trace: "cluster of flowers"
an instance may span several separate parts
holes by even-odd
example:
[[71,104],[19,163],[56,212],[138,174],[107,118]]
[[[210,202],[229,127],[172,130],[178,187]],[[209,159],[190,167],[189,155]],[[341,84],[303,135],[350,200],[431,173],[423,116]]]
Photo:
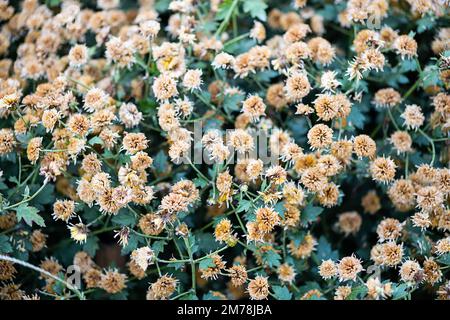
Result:
[[[447,0],[378,0],[320,1],[210,0],[136,1],[99,0],[95,3],[75,0],[51,1],[25,0],[19,3],[0,1],[0,299],[257,299],[450,299],[450,171],[448,167],[450,156],[450,8]],[[271,158],[260,156],[264,144]],[[205,161],[194,161],[197,151]]]

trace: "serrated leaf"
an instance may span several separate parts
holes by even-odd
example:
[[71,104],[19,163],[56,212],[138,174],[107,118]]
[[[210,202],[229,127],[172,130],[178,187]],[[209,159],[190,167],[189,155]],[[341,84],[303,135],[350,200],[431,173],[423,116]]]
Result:
[[285,213],[286,209],[284,205],[284,202],[279,202],[274,206],[274,210],[280,215],[280,217],[284,219],[285,217]]
[[103,145],[103,140],[98,136],[96,136],[94,137],[90,139],[89,138],[88,144],[92,146],[97,145],[95,144],[102,145]]
[[424,31],[432,29],[435,26],[436,22],[435,17],[430,15],[427,15],[417,21],[417,32],[419,33],[423,33]]
[[198,187],[202,189],[208,185],[209,183],[208,181],[200,177],[198,177],[193,180],[193,181],[196,187]]
[[308,125],[306,120],[304,117],[300,118],[299,117],[295,117],[289,120],[288,120],[286,124],[291,131],[294,139],[296,143],[301,144],[305,141],[306,134],[308,131]]
[[340,10],[338,9],[338,5],[335,3],[332,4],[325,4],[323,9],[317,11],[317,15],[318,14],[325,19],[323,20],[331,21],[335,20]]
[[364,285],[360,285],[362,286],[353,287],[350,294],[346,299],[347,300],[352,300],[361,299],[365,296],[367,292],[367,287]]
[[43,218],[38,214],[39,211],[34,207],[28,206],[28,204],[24,203],[13,209],[16,211],[18,221],[23,220],[30,226],[32,226],[33,222],[42,227],[45,227],[45,222]]
[[186,295],[179,299],[180,300],[198,300],[198,297],[193,293],[191,294]]
[[304,239],[306,235],[306,232],[302,231],[297,231],[299,232],[291,233],[289,237],[294,243],[296,247],[300,246]]
[[199,266],[199,268],[203,270],[211,267],[215,267],[215,265],[213,261],[213,259],[208,257],[200,261]]
[[400,69],[399,69],[401,73],[403,73],[417,70],[418,65],[417,64],[416,60],[412,59],[404,59],[403,61],[402,59],[399,65]]
[[117,215],[112,218],[112,222],[121,226],[134,226],[136,223],[136,219],[134,215],[131,211],[127,210],[122,210],[124,211],[120,211]]
[[365,116],[362,112],[358,106],[353,106],[349,115],[347,118],[348,125],[350,126],[354,126],[357,128],[362,129],[364,126],[365,120]]
[[302,222],[306,224],[309,223],[314,222],[317,218],[323,211],[324,209],[320,207],[313,206],[312,204],[308,204],[303,210],[301,213],[301,218]]
[[164,246],[166,245],[166,241],[162,240],[157,240],[159,241],[155,241],[151,246],[152,250],[154,251],[156,255],[164,251]]
[[9,253],[13,251],[13,249],[11,245],[8,240],[8,237],[5,235],[0,235],[0,253]]
[[[218,23],[214,21],[207,21],[207,22],[200,24],[196,27],[196,30],[201,31],[208,33],[213,33],[218,27]],[[193,67],[196,68],[197,68],[197,66]]]
[[267,16],[265,10],[267,9],[268,5],[262,0],[245,0],[243,6],[243,8],[244,12],[249,13],[252,18],[257,18],[261,20],[261,21],[265,21]]
[[60,5],[62,1],[63,0],[48,0],[46,1],[47,5],[47,6],[52,7],[56,7]]
[[330,260],[336,260],[338,259],[338,255],[337,251],[333,251],[331,245],[326,239],[324,236],[321,236],[318,241],[317,250],[315,254],[320,264],[322,260],[332,259]]
[[23,193],[23,197],[25,198],[29,197],[30,193],[30,189],[28,185],[27,186],[26,185]]
[[168,10],[170,2],[172,1],[168,0],[158,0],[158,2],[157,0],[154,6],[155,8],[158,12],[163,12]]
[[240,105],[244,99],[244,95],[240,94],[236,94],[232,95],[225,95],[223,103],[224,110],[230,113],[234,111],[239,111],[240,109]]
[[154,158],[153,165],[153,166],[158,174],[159,172],[160,174],[166,172],[168,168],[168,158],[164,151],[162,150],[160,150]]
[[185,264],[184,262],[178,262],[174,263],[171,263],[167,265],[168,267],[173,268],[176,270],[179,270],[183,268]]
[[440,80],[440,74],[438,66],[434,65],[429,65],[425,67],[423,74],[424,75],[422,81],[423,86],[426,87],[437,85]]
[[398,300],[403,298],[407,296],[408,294],[407,290],[408,286],[407,285],[403,283],[403,284],[396,285],[393,291],[392,296],[393,300]]
[[[320,293],[321,289],[318,283],[316,282],[311,281],[307,281],[306,284],[299,287],[299,292],[298,292],[300,297],[302,296],[309,291],[314,290],[318,290]],[[323,297],[319,297],[318,294],[314,293],[313,295],[308,298],[308,300],[323,300]]]
[[280,265],[281,263],[281,257],[279,254],[272,250],[267,250],[269,251],[264,252],[262,256],[262,259],[264,263],[270,267],[276,267]]
[[83,246],[83,251],[84,251],[90,255],[92,257],[94,257],[96,253],[96,252],[99,248],[99,238],[96,236],[89,236],[87,239],[86,243]]
[[251,208],[252,202],[247,200],[241,200],[236,210],[236,212],[246,212]]
[[216,242],[214,236],[210,233],[205,233],[197,232],[196,231],[195,236],[197,239],[198,245],[198,249],[202,252],[206,254],[212,251],[217,250],[219,246],[218,242]]
[[149,114],[154,113],[158,105],[156,101],[154,100],[144,99],[146,100],[142,100],[138,103],[139,109],[139,110],[146,114]]
[[38,203],[42,205],[46,204],[50,204],[54,202],[55,198],[55,188],[53,184],[47,184],[42,190],[33,200],[33,202]]
[[220,3],[215,19],[219,21],[224,20],[228,13],[228,12],[231,8],[233,1],[234,0],[225,0]]
[[121,290],[123,291],[113,294],[112,294],[108,297],[112,300],[127,300],[128,294],[128,292],[124,290]]
[[450,266],[450,253],[447,253],[443,255],[438,258],[437,261],[442,264],[444,264]]
[[215,296],[213,292],[209,292],[203,295],[203,300],[222,300],[222,298],[220,296],[216,295]]
[[288,289],[284,286],[273,286],[274,295],[277,300],[291,300],[292,298],[292,293],[290,293]]

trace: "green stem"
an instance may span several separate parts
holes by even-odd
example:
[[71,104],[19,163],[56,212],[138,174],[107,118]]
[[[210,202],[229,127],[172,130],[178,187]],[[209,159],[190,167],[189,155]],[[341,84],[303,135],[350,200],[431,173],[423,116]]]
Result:
[[217,37],[224,31],[228,24],[237,5],[239,1],[240,0],[233,0],[233,1],[229,10],[228,11],[226,16],[215,33],[214,36]]
[[249,35],[249,33],[245,33],[232,39],[226,42],[223,46],[225,49],[228,45],[229,46],[237,42],[238,42],[243,39],[247,38]]
[[409,173],[409,155],[407,152],[405,162],[405,177],[407,180]]
[[403,101],[407,99],[416,89],[419,85],[421,81],[420,76],[419,78],[410,88],[404,95],[402,98]]
[[429,142],[431,146],[432,150],[432,158],[430,163],[430,167],[431,165],[432,167],[435,160],[436,152],[434,143],[433,139],[426,134],[423,130],[419,128],[418,130]]
[[43,185],[31,196],[27,198],[25,198],[21,201],[12,205],[8,206],[2,209],[5,210],[6,210],[14,208],[21,205],[22,204],[30,201],[38,195],[44,188],[47,185],[48,181],[49,180],[45,179]]
[[191,270],[192,288],[192,289],[195,295],[196,293],[196,275],[195,262],[193,258],[193,254],[191,248],[188,238],[185,238],[183,239],[188,253],[190,265],[191,265]]
[[8,261],[13,263],[18,264],[41,273],[63,284],[70,290],[75,293],[77,297],[81,300],[85,300],[84,294],[77,289],[77,288],[73,286],[69,283],[62,279],[61,279],[45,270],[44,270],[29,263],[15,258],[3,255],[0,255],[0,260]]
[[392,113],[390,108],[389,107],[387,108],[389,117],[391,121],[394,125],[397,131],[400,131],[400,129],[395,120]]
[[191,293],[191,290],[189,290],[176,296],[170,299],[171,300],[176,300],[186,295]]
[[196,166],[192,163],[190,159],[187,159],[188,162],[191,167],[198,173],[201,178],[207,181],[211,182],[201,171],[196,168]]

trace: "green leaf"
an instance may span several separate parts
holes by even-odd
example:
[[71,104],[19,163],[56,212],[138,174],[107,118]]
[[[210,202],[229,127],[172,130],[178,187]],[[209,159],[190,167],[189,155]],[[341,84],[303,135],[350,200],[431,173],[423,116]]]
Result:
[[[55,281],[53,285],[51,286],[54,292],[54,294],[61,295],[62,295],[65,288],[65,284],[60,281]],[[65,275],[64,276],[63,272],[58,272],[58,273],[56,276],[60,279],[64,279]]]
[[293,117],[289,120],[288,120],[286,124],[291,131],[294,139],[296,143],[301,144],[305,142],[306,140],[305,138],[308,131],[308,125],[306,120],[303,116],[302,118],[297,117]]
[[198,177],[193,180],[193,181],[196,187],[198,187],[202,189],[206,187],[209,183],[208,181],[200,177]]
[[5,190],[9,189],[7,185],[2,181],[0,181],[0,190]]
[[423,72],[423,77],[422,81],[423,87],[425,87],[437,85],[440,80],[440,74],[438,66],[434,65],[430,65],[426,66]]
[[98,136],[94,136],[93,138],[89,139],[88,144],[92,146],[97,145],[95,144],[102,145],[103,145],[103,140]]
[[8,240],[8,237],[5,235],[0,235],[0,253],[9,253],[13,251],[13,249],[11,245]]
[[252,206],[252,202],[248,200],[241,200],[239,204],[237,209],[236,212],[247,212],[251,207]]
[[424,31],[432,29],[435,26],[436,22],[435,17],[430,15],[427,15],[417,21],[417,32],[419,33],[423,33]]
[[120,211],[119,214],[118,214],[112,218],[112,222],[121,226],[134,226],[136,223],[136,219],[133,213],[129,210],[122,210],[124,211]]
[[404,284],[395,285],[392,295],[392,299],[394,300],[398,300],[403,298],[407,296],[408,295],[408,291],[407,290],[408,286],[407,285],[403,283]]
[[154,112],[155,112],[156,109],[158,105],[156,101],[155,100],[151,100],[147,99],[145,100],[141,100],[138,104],[140,112],[141,111],[144,113],[148,114]]
[[290,293],[288,289],[284,286],[273,286],[273,289],[275,297],[278,300],[291,300],[292,298],[292,293]]
[[[302,296],[309,291],[314,290],[322,291],[322,290],[317,282],[311,281],[307,281],[305,285],[303,285],[298,288],[299,290],[298,292],[300,298]],[[316,295],[315,293],[311,296],[310,296],[308,300],[324,300],[324,298],[320,296],[320,298],[317,293]]]
[[311,204],[308,204],[304,209],[301,214],[301,219],[304,224],[310,223],[316,220],[318,216],[322,213],[324,209],[320,207],[316,207]]
[[209,107],[209,103],[211,102],[211,95],[208,91],[204,90],[206,91],[201,91],[199,94],[200,97],[201,102]]
[[209,292],[203,295],[203,300],[222,300],[219,296],[215,295],[214,294],[213,292]]
[[227,113],[230,113],[234,111],[238,111],[241,109],[240,106],[242,102],[244,99],[244,95],[242,94],[236,94],[232,95],[225,95],[223,105],[224,108]]
[[367,287],[364,285],[360,285],[362,286],[353,287],[351,292],[349,296],[345,299],[348,300],[353,300],[362,299],[367,293]]
[[243,9],[245,13],[249,13],[252,18],[257,18],[261,20],[261,21],[265,21],[267,17],[265,9],[266,10],[268,6],[263,0],[245,0],[244,2]]
[[207,269],[211,267],[215,267],[215,265],[213,261],[213,259],[208,257],[200,261],[199,265],[199,269]]
[[365,121],[365,117],[364,115],[358,106],[353,106],[349,115],[347,118],[348,124],[350,126],[354,126],[357,128],[362,129],[364,126]]
[[162,240],[157,240],[159,241],[155,241],[152,245],[152,249],[155,253],[155,255],[158,255],[159,253],[164,251],[164,246],[166,245],[166,241]]
[[180,300],[199,300],[197,296],[194,293],[186,295],[179,299]]
[[279,77],[279,73],[273,70],[264,70],[266,71],[261,71],[251,76],[253,77],[257,80],[261,82],[270,82],[271,80],[272,79],[277,77],[278,75]]
[[450,253],[447,253],[443,255],[438,258],[437,261],[442,264],[444,264],[450,266]]
[[46,3],[48,7],[56,7],[60,5],[62,1],[63,0],[47,0]]
[[213,33],[218,27],[218,23],[214,21],[207,21],[203,23],[196,26],[196,30],[205,32],[206,33]]
[[155,6],[154,6],[157,11],[160,12],[160,13],[168,10],[170,2],[172,1],[168,0],[158,0],[157,2],[156,0]]
[[160,150],[155,157],[153,163],[153,167],[155,168],[156,172],[160,174],[166,172],[168,168],[168,160],[167,156],[164,152],[163,150]]
[[217,250],[219,246],[218,242],[215,241],[215,239],[211,233],[207,233],[197,232],[196,231],[195,236],[197,240],[198,246],[199,251],[206,254],[212,251],[213,251]]
[[[22,194],[24,198],[28,198],[30,194],[30,189],[28,185],[26,186],[25,187],[23,194]],[[37,187],[36,191],[38,189]]]
[[321,263],[322,260],[333,259],[331,260],[336,260],[338,259],[338,255],[337,251],[333,251],[331,245],[326,239],[323,235],[319,239],[316,253],[315,254],[318,260],[318,263]]
[[45,227],[45,223],[43,218],[38,214],[39,211],[34,207],[29,206],[27,205],[29,204],[25,203],[18,206],[18,207],[13,210],[16,210],[18,222],[19,221],[23,219],[29,226],[32,226],[33,222],[42,227]]
[[175,263],[171,263],[167,265],[168,267],[173,268],[176,270],[178,270],[182,269],[185,265],[185,263],[183,262],[177,262]]
[[234,0],[225,0],[220,3],[215,19],[219,21],[224,20],[226,17],[228,13],[231,8],[233,1]]
[[214,168],[209,168],[208,171],[208,173],[212,181],[216,180],[216,178],[217,172],[216,167],[212,167]]
[[285,213],[286,209],[284,205],[284,202],[279,202],[274,206],[274,210],[280,215],[280,217],[284,219],[285,217]]
[[272,250],[267,250],[269,251],[264,252],[262,256],[262,259],[264,263],[270,267],[276,267],[280,265],[281,263],[281,257],[279,254]]
[[323,9],[317,11],[317,15],[318,14],[326,20],[328,21],[332,21],[336,19],[339,12],[338,5],[334,3],[332,4],[325,4]]
[[417,70],[418,66],[416,60],[412,59],[404,59],[403,61],[402,59],[399,65],[400,67],[399,71],[402,73],[413,71]]
[[110,300],[127,300],[128,294],[128,292],[124,290],[121,290],[123,291],[113,294],[109,295]]
[[302,231],[297,231],[289,234],[289,238],[293,241],[296,247],[300,246],[302,242],[303,242],[306,235],[306,232]]
[[99,238],[96,236],[89,236],[87,239],[86,243],[83,246],[83,251],[84,251],[90,255],[92,257],[94,257],[96,253],[96,252],[99,248]]
[[42,205],[46,204],[50,204],[54,202],[55,198],[55,192],[54,190],[55,188],[53,184],[47,184],[42,190],[33,200],[34,201]]

